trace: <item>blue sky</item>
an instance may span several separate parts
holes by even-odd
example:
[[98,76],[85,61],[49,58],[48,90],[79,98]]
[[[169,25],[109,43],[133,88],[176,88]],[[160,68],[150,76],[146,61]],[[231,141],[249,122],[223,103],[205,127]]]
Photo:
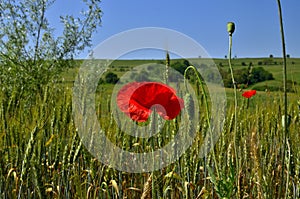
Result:
[[[106,39],[120,32],[135,28],[150,27],[159,27],[172,29],[187,35],[201,44],[211,57],[218,58],[224,58],[228,50],[228,34],[226,30],[226,25],[228,21],[233,21],[236,25],[236,31],[233,36],[233,55],[240,57],[268,57],[271,53],[276,57],[281,56],[281,44],[277,4],[277,0],[230,0],[226,1],[222,0],[211,0],[207,1],[195,0],[178,1],[172,0],[103,0],[100,5],[103,12],[102,20],[102,24],[93,38],[93,48]],[[292,57],[300,57],[300,27],[299,23],[300,15],[299,9],[300,5],[300,0],[282,0],[287,52]],[[80,0],[57,0],[48,13],[50,21],[58,32],[60,28],[58,15],[68,13],[77,13],[81,10],[83,5]],[[88,55],[86,51],[80,54],[79,58],[84,58]]]

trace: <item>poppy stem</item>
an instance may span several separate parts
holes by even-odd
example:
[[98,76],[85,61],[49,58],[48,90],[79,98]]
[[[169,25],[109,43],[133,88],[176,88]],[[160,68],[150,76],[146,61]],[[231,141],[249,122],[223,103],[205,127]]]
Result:
[[[229,67],[230,69],[231,77],[234,89],[234,136],[233,134],[234,143],[233,141],[234,146],[234,150],[236,162],[236,172],[239,173],[239,165],[237,149],[237,143],[236,145],[237,139],[237,119],[237,105],[238,107],[237,100],[237,92],[236,83],[234,77],[233,70],[231,62],[232,52],[232,32],[229,32],[229,43],[228,60]],[[237,181],[238,191],[238,196],[240,195],[239,191],[240,191],[239,185],[239,181]],[[231,23],[229,21],[229,23],[227,25]]]
[[247,104],[246,109],[248,109],[249,105],[249,98],[247,98]]

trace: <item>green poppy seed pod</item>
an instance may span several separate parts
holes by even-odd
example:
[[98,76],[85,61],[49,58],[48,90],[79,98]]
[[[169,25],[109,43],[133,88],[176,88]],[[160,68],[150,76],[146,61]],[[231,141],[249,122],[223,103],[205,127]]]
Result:
[[232,22],[228,22],[227,25],[227,30],[230,36],[231,35],[234,33],[235,29],[235,24]]

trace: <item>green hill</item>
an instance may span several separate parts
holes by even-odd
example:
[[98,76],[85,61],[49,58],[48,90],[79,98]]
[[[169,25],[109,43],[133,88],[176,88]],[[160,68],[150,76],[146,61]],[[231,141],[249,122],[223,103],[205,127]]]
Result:
[[[282,58],[238,58],[232,60],[233,69],[234,71],[249,67],[250,64],[254,68],[261,67],[272,74],[275,80],[270,80],[257,83],[248,87],[259,90],[265,90],[265,88],[269,88],[271,90],[277,90],[282,88]],[[126,72],[131,71],[134,67],[145,64],[150,63],[157,63],[164,64],[165,60],[115,60],[110,64],[109,68],[106,73],[111,72],[115,73],[119,78]],[[294,87],[298,88],[300,84],[300,58],[287,58],[287,78],[289,81],[288,86],[294,89]],[[73,83],[74,80],[79,68],[82,64],[84,60],[77,60],[75,66],[62,74],[62,77],[66,83]],[[216,66],[221,70],[229,70],[228,61],[227,59],[213,59]],[[177,62],[181,62],[184,60],[177,59],[173,59],[170,63],[171,65]]]

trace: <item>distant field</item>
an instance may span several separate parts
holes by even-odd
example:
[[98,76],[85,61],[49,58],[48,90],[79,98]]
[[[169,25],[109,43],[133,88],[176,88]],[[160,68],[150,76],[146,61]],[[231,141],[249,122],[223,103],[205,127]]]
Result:
[[[251,86],[249,89],[254,88],[258,86],[271,86],[282,87],[282,74],[283,76],[282,67],[282,58],[237,58],[232,60],[234,70],[236,70],[248,67],[251,62],[254,67],[262,67],[269,72],[273,73],[274,80],[264,81]],[[120,77],[126,72],[130,71],[133,68],[140,65],[151,63],[157,63],[164,64],[164,60],[116,60],[111,63],[107,72],[112,72],[116,74]],[[300,58],[287,58],[287,75],[288,80],[294,80],[296,88],[300,88]],[[76,66],[70,69],[66,72],[61,75],[67,83],[71,85],[74,80],[79,68],[83,62],[83,60],[76,61]],[[227,59],[213,59],[214,63],[220,68],[225,69],[229,69]],[[173,59],[175,60],[171,60],[171,64],[179,60]]]
[[[283,77],[282,69],[282,59],[280,58],[272,58],[270,62],[270,58],[240,58],[238,59],[233,59],[233,61],[232,61],[234,69],[239,69],[244,67],[248,67],[250,63],[252,63],[254,68],[255,67],[262,67],[266,70],[272,73],[275,79],[275,81],[270,81],[270,83],[279,82],[277,81],[282,82],[282,75]],[[296,83],[300,84],[300,58],[288,58],[287,61],[287,70],[288,80],[292,80],[298,82]],[[221,62],[223,66],[224,67],[228,67],[228,63],[226,59],[214,59],[215,63],[219,66]],[[243,63],[247,65],[243,66]]]

